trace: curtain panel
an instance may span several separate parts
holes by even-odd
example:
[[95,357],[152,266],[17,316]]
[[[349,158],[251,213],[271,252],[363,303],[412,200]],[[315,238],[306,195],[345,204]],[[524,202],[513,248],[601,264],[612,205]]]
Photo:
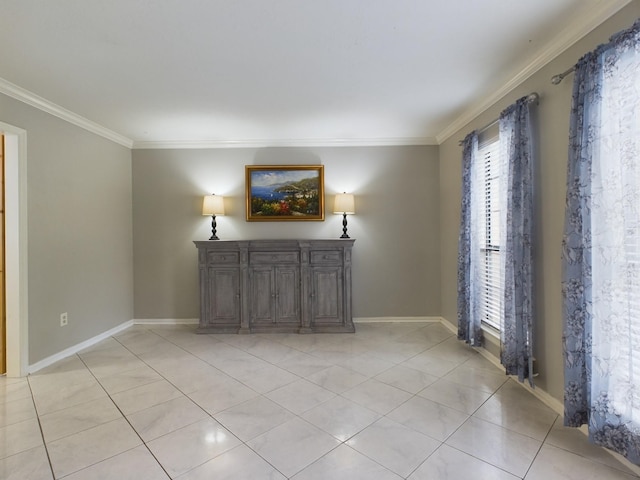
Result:
[[526,96],[502,112],[499,121],[500,149],[504,164],[501,191],[505,197],[504,207],[501,212],[502,238],[501,243],[503,251],[501,270],[504,276],[503,309],[503,322],[501,330],[501,362],[509,375],[516,375],[522,383],[526,378],[533,387],[533,262],[532,251],[534,208],[534,178],[530,113],[530,102]]
[[478,313],[478,300],[477,291],[479,284],[477,277],[477,269],[478,255],[476,247],[478,242],[478,224],[481,220],[476,212],[477,208],[474,204],[478,187],[477,170],[478,135],[475,130],[465,137],[463,144],[461,222],[459,238],[457,289],[457,304],[458,338],[473,346],[481,346],[483,338],[480,315]]
[[620,453],[634,463],[640,464],[640,311],[638,306],[640,279],[640,19],[632,27],[612,37],[610,42],[583,56],[576,65],[571,112],[565,217],[562,256],[563,332],[565,425],[577,427],[587,423],[591,441]]

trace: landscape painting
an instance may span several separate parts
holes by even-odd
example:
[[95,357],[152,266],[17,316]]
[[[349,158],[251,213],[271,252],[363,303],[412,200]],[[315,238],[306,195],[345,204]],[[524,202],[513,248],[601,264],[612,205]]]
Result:
[[246,201],[247,221],[291,221],[324,220],[324,172],[322,164],[311,166],[246,166]]

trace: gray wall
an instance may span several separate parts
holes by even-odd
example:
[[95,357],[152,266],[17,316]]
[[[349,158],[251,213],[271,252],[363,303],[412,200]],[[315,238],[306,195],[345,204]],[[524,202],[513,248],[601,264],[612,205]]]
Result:
[[[217,217],[218,235],[221,239],[293,238],[338,238],[342,232],[342,216],[331,214],[335,192],[347,191],[356,194],[356,215],[348,217],[348,233],[356,240],[353,256],[354,317],[411,317],[440,315],[439,200],[438,147],[351,147],[175,150],[133,150],[133,186],[135,319],[182,319],[198,317],[198,281],[196,251],[192,241],[209,239],[211,218],[201,216],[202,196],[211,192],[225,196],[227,216]],[[325,172],[326,215],[324,222],[245,222],[245,165],[262,165],[266,164],[323,164]]]
[[569,76],[558,86],[551,85],[550,78],[555,74],[563,71],[575,64],[582,55],[604,42],[614,33],[631,26],[634,20],[640,16],[640,2],[633,2],[550,63],[442,144],[440,150],[441,264],[442,314],[451,323],[456,323],[456,279],[457,245],[460,211],[461,183],[461,149],[457,142],[475,128],[480,128],[496,118],[500,111],[520,97],[536,90],[542,96],[537,111],[539,147],[539,159],[536,192],[536,220],[537,230],[535,248],[535,259],[537,299],[536,306],[536,345],[535,352],[539,376],[535,383],[558,400],[562,400],[563,378],[561,341],[562,333],[561,258],[561,245],[564,216],[565,186],[567,161],[569,119],[573,76]]
[[[29,364],[34,363],[106,331],[131,319],[133,312],[133,293],[131,195],[131,154],[130,150],[4,95],[0,94],[0,121],[27,130],[27,138],[29,325]],[[68,312],[69,326],[59,326],[61,312]]]

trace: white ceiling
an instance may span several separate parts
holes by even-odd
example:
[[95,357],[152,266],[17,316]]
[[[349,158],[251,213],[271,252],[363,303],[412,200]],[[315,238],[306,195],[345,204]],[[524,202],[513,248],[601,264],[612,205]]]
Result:
[[0,0],[0,92],[14,96],[129,146],[221,146],[269,144],[422,144],[437,143],[631,0],[55,0]]

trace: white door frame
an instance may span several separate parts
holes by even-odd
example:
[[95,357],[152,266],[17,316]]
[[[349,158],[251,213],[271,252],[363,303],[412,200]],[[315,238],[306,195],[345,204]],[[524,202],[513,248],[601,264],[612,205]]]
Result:
[[5,137],[5,232],[6,280],[5,284],[6,294],[6,336],[7,376],[12,377],[26,376],[28,372],[28,305],[27,204],[27,131],[0,121],[0,131]]

